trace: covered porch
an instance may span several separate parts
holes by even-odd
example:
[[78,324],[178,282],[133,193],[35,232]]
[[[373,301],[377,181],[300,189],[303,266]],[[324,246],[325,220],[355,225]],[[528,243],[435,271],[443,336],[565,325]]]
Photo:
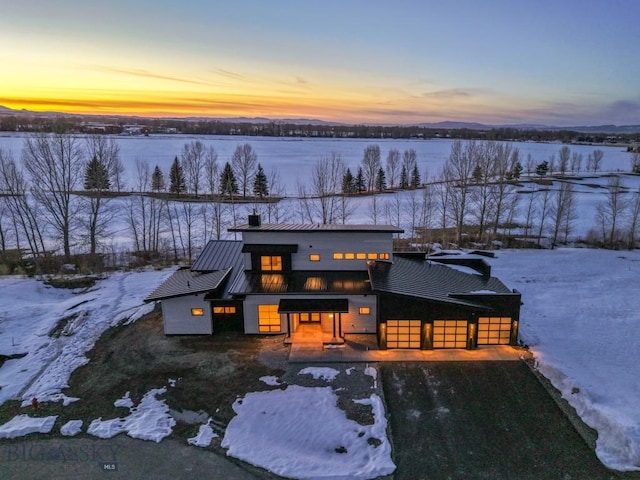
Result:
[[286,315],[287,333],[285,343],[292,344],[305,344],[321,347],[325,345],[340,345],[344,344],[341,315],[349,311],[348,299],[324,298],[308,298],[306,299],[281,299],[278,308],[278,313]]

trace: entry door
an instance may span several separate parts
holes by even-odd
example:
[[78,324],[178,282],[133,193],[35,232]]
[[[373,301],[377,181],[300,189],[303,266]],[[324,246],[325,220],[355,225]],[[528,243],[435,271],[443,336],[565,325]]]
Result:
[[418,349],[420,348],[421,330],[421,320],[387,320],[387,348],[395,349],[396,348],[405,348]]
[[321,320],[321,316],[319,312],[302,312],[300,313],[299,314],[299,318],[300,322],[307,323],[316,322],[314,323],[319,323]]
[[435,320],[433,323],[433,348],[467,348],[467,336],[468,322],[465,320]]
[[478,345],[506,345],[510,344],[512,319],[509,317],[480,317],[478,320]]

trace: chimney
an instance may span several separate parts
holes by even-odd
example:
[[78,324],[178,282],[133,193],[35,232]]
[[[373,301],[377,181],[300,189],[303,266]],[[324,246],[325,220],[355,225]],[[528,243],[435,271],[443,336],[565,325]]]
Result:
[[252,227],[259,227],[261,224],[261,217],[258,213],[257,215],[254,209],[253,214],[249,214],[248,217],[248,225]]

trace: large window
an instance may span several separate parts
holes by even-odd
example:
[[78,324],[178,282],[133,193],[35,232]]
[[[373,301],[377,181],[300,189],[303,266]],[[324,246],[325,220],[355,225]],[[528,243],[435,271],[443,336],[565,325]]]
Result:
[[281,326],[280,315],[278,312],[278,304],[273,305],[258,305],[258,318],[259,332],[269,333],[270,332],[281,332]]
[[276,256],[262,255],[261,258],[261,271],[282,271],[282,256]]

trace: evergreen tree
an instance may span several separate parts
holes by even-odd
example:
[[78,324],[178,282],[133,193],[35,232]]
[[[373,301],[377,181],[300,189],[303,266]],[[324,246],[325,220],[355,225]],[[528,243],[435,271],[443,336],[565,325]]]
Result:
[[364,192],[366,188],[364,179],[364,175],[361,167],[359,167],[358,170],[355,181],[355,190],[359,193]]
[[181,164],[176,155],[171,166],[170,171],[170,185],[169,189],[170,193],[179,194],[186,192],[186,183],[183,169]]
[[411,187],[413,188],[417,188],[420,186],[421,180],[419,170],[417,165],[415,165],[411,174]]
[[84,190],[94,190],[101,191],[110,189],[110,184],[109,173],[106,165],[94,156],[87,164],[85,168],[84,183]]
[[355,180],[349,168],[347,168],[342,180],[342,192],[346,194],[354,193],[355,189]]
[[409,184],[408,173],[405,165],[403,165],[401,170],[400,179],[400,188],[404,189],[408,188]]
[[152,174],[151,185],[152,191],[157,192],[165,190],[165,185],[164,174],[160,169],[158,165],[156,165]]
[[474,169],[473,168],[472,176],[473,180],[478,184],[482,182],[483,173],[482,168],[480,165],[476,165]]
[[263,169],[260,164],[258,164],[257,171],[254,178],[253,187],[253,192],[256,197],[262,198],[268,196],[268,184],[266,175]]
[[226,162],[220,176],[220,190],[222,194],[226,194],[230,196],[236,195],[239,192],[236,178],[232,168],[229,162]]
[[546,176],[549,170],[549,162],[546,160],[536,166],[536,174],[541,177],[542,177]]
[[522,174],[523,168],[520,162],[516,162],[512,170],[512,177],[516,180],[518,180]]
[[384,169],[381,166],[378,170],[376,177],[375,186],[377,191],[382,192],[386,187],[386,177]]

